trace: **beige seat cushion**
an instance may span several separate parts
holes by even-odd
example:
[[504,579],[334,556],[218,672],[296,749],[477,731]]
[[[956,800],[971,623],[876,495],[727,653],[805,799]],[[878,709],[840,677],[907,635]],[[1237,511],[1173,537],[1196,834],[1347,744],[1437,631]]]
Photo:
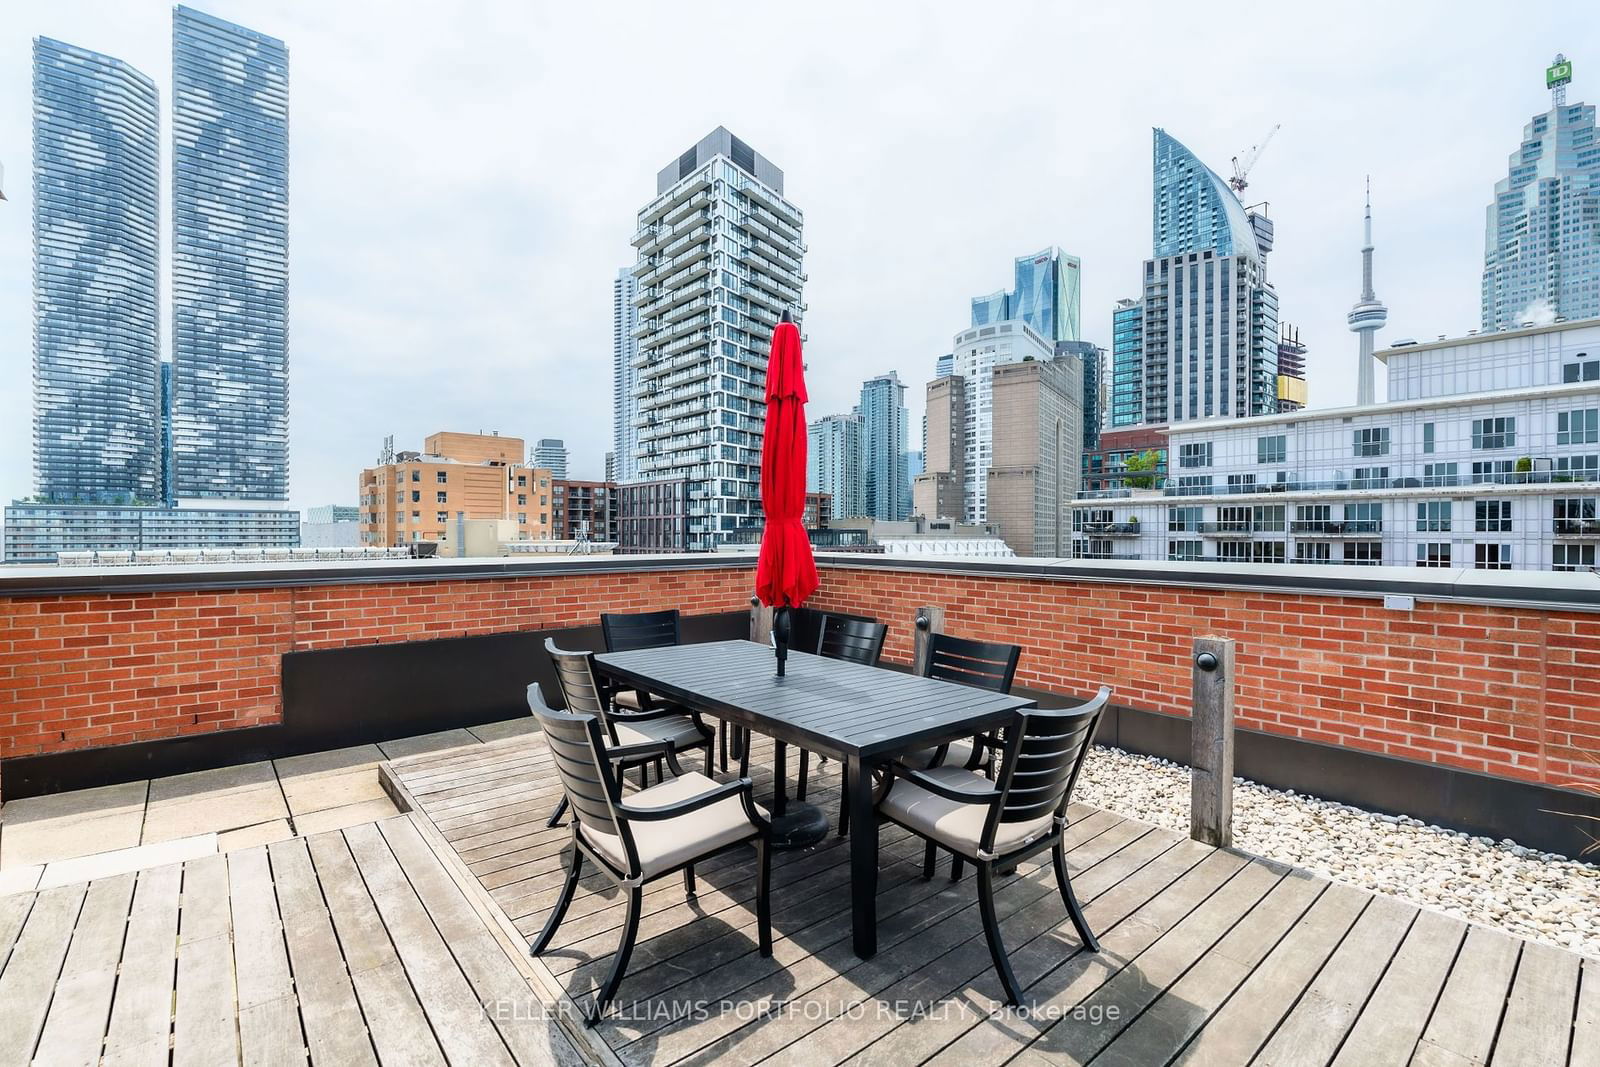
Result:
[[706,739],[689,716],[666,716],[638,721],[630,721],[620,717],[613,720],[619,745],[629,745],[651,742],[668,741],[679,747],[701,743]]
[[[881,813],[896,822],[967,856],[975,858],[989,809],[986,802],[964,803],[941,797],[903,779],[897,778],[879,808]],[[1051,827],[1052,814],[1025,822],[1001,822],[997,828],[993,852],[1001,855],[1029,843]],[[944,786],[965,792],[984,794],[993,791],[994,783],[977,773],[947,766],[922,772]]]
[[[972,754],[972,745],[970,740],[962,740],[949,743],[944,758],[938,766],[950,768],[964,768]],[[899,758],[899,762],[916,769],[928,768],[937,754],[937,748],[928,748],[908,753]]]
[[623,689],[615,692],[613,696],[614,703],[620,708],[637,711],[645,708],[645,697],[638,690],[628,689]]
[[[635,820],[630,823],[644,878],[648,878],[756,834],[756,826],[748,819],[740,797],[731,796],[696,811],[660,821]],[[661,808],[696,797],[719,787],[711,778],[692,772],[625,797],[623,803],[636,808]],[[620,837],[579,823],[586,841],[620,871],[628,868]]]

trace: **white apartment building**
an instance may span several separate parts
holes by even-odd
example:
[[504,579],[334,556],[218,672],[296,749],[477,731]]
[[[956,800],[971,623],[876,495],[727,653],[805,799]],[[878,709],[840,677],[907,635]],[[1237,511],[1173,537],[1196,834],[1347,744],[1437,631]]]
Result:
[[803,214],[783,197],[783,172],[720,126],[657,174],[657,195],[639,211],[634,237],[637,322],[634,476],[644,481],[685,479],[689,484],[688,550],[709,551],[735,531],[760,526],[759,474],[766,366],[772,331],[786,309],[798,323],[803,312]]
[[992,395],[993,370],[995,366],[1031,359],[1047,361],[1054,357],[1054,344],[1019,318],[967,329],[954,336],[952,372],[963,379],[966,384],[963,437],[963,486],[964,522],[981,524],[987,520],[987,482],[993,454]]
[[1168,431],[1168,477],[1164,487],[1090,494],[1073,503],[1074,555],[1086,558],[1180,559],[1269,563],[1296,562],[1572,571],[1596,567],[1600,526],[1600,320],[1593,319],[1422,344],[1401,343],[1376,354],[1389,368],[1389,401],[1371,406],[1187,423]]

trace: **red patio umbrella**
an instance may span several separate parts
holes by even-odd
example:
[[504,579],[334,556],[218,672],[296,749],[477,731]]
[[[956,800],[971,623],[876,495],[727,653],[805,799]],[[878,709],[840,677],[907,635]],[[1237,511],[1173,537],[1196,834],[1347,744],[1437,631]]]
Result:
[[786,312],[774,332],[767,371],[766,414],[760,482],[765,521],[756,576],[756,592],[762,603],[776,609],[773,629],[777,650],[777,674],[783,675],[790,629],[789,609],[800,606],[817,587],[818,581],[811,546],[803,524],[805,498],[807,437],[804,407],[807,397],[799,331]]

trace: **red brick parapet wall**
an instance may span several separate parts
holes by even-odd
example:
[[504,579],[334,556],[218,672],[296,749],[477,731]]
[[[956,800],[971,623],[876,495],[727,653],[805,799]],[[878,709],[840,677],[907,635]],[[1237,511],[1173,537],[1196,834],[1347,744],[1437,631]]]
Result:
[[[873,615],[890,623],[889,658],[909,662],[913,613],[921,605],[943,605],[951,633],[1023,644],[1018,685],[1068,694],[1087,694],[1102,682],[1113,686],[1118,704],[1182,714],[1188,702],[1191,640],[1202,633],[1238,638],[1239,724],[1276,733],[1546,784],[1600,780],[1600,615],[1576,610],[1418,599],[1413,611],[1390,611],[1376,597],[1141,584],[1106,575],[1041,577],[997,567],[962,573],[880,559],[860,567],[825,562],[814,607]],[[0,759],[268,724],[281,719],[280,659],[288,651],[589,625],[603,612],[676,608],[692,615],[745,609],[754,579],[749,562],[730,560],[717,565],[607,572],[602,561],[525,576],[454,577],[446,572],[418,579],[169,591],[11,595],[0,576]]]

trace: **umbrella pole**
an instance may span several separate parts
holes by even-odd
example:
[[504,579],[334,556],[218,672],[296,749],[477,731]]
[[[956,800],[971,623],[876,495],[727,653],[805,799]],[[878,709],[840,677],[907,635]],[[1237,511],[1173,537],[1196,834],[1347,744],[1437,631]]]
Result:
[[773,636],[776,661],[776,677],[784,677],[788,650],[792,634],[791,609],[787,606],[780,606],[774,610],[773,629]]

